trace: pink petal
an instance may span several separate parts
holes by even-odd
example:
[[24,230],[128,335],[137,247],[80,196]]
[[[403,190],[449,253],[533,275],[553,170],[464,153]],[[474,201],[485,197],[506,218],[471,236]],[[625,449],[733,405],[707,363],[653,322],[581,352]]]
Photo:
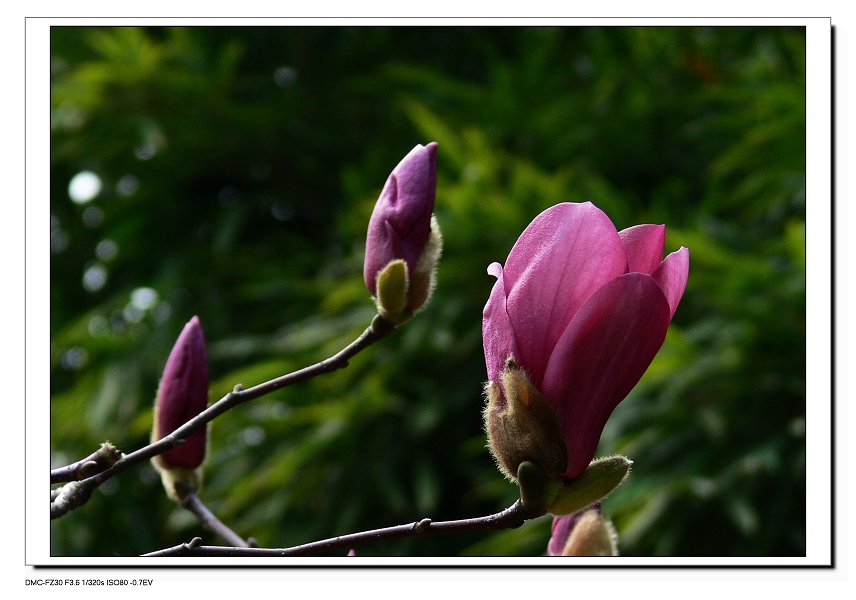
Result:
[[489,381],[498,381],[505,362],[509,355],[513,355],[518,359],[517,347],[513,328],[506,309],[506,299],[504,289],[504,277],[502,268],[499,263],[492,263],[488,268],[488,273],[497,278],[488,301],[483,312],[483,341],[488,377]]
[[627,258],[629,272],[637,272],[651,274],[661,264],[665,240],[665,225],[641,224],[622,230],[618,234],[624,247]]
[[689,250],[682,246],[679,250],[669,254],[651,275],[660,286],[670,306],[670,321],[674,314],[685,290],[688,277],[689,263]]
[[553,347],[579,308],[600,287],[615,277],[627,272],[627,263],[623,247],[614,226],[607,216],[590,202],[580,204],[566,203],[556,205],[539,214],[521,235],[510,252],[504,271],[508,314],[515,329],[515,335],[520,353],[518,360],[528,372],[535,386],[540,386]]
[[649,274],[628,273],[609,282],[588,299],[562,335],[550,359],[541,390],[556,408],[563,426],[568,452],[568,468],[564,477],[573,478],[582,473],[593,457],[604,426],[610,414],[639,381],[663,343],[670,320],[668,303],[660,287]]

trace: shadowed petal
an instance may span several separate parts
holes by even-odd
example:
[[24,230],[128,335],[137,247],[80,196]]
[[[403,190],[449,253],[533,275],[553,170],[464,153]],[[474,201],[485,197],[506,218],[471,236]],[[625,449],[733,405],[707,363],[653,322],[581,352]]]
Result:
[[635,386],[662,345],[670,320],[670,307],[660,287],[649,274],[627,273],[606,284],[587,300],[560,338],[548,365],[541,390],[558,411],[568,449],[568,468],[564,477],[575,478],[586,468],[593,456],[606,421],[617,405]]
[[553,346],[581,305],[599,288],[611,279],[627,272],[625,252],[614,226],[608,217],[590,202],[580,204],[566,203],[556,205],[539,214],[522,234],[510,252],[504,271],[508,314],[513,324],[521,361],[525,365],[535,387],[540,387]]
[[677,251],[669,254],[651,275],[660,286],[670,306],[670,319],[672,318],[685,290],[689,269],[689,251],[686,247],[682,247]]
[[618,234],[624,247],[628,263],[628,271],[651,274],[661,264],[665,241],[665,225],[641,224],[622,230]]
[[517,349],[514,331],[506,309],[506,300],[504,288],[504,275],[500,263],[492,263],[488,268],[488,273],[497,278],[488,301],[483,312],[483,338],[484,350],[489,381],[498,381],[505,362],[510,354],[517,357]]

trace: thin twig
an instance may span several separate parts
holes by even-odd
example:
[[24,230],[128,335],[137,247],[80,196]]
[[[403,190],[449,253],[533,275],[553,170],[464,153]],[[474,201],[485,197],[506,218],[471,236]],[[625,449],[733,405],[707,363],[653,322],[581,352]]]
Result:
[[[51,519],[57,518],[86,502],[94,489],[114,476],[128,468],[173,448],[184,442],[186,437],[191,433],[225,412],[245,402],[261,397],[279,389],[346,367],[352,357],[376,341],[390,334],[394,328],[394,324],[376,314],[371,324],[357,339],[335,355],[312,365],[244,390],[240,384],[236,385],[234,390],[210,406],[204,411],[161,439],[122,457],[110,467],[77,483],[80,489],[75,488],[76,498],[86,498],[78,503],[66,503],[58,507],[51,506]],[[51,471],[53,477],[53,472],[68,469],[65,467]]]
[[204,504],[192,490],[184,486],[184,496],[181,502],[181,506],[191,512],[197,517],[204,528],[219,536],[232,546],[245,548],[252,547],[248,542],[244,540],[215,516]]
[[540,516],[525,509],[519,499],[510,507],[498,513],[476,518],[441,522],[436,522],[426,519],[412,523],[340,536],[288,548],[271,549],[267,548],[240,548],[216,546],[207,546],[183,544],[143,555],[155,557],[162,556],[254,557],[306,556],[339,549],[350,548],[361,544],[435,534],[474,532],[515,528],[521,526],[526,520]]

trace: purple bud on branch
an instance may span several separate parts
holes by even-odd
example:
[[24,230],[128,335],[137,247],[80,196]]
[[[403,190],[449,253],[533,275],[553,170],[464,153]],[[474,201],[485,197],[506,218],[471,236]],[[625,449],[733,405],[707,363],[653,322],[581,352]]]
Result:
[[434,284],[434,272],[442,247],[442,239],[436,220],[433,216],[436,187],[436,170],[437,142],[432,142],[426,146],[418,145],[397,165],[390,175],[374,208],[367,231],[364,277],[367,288],[375,298],[381,315],[398,324],[405,322],[429,300]]
[[[198,317],[194,316],[184,327],[168,357],[157,393],[152,441],[156,441],[169,434],[206,409],[208,402],[209,375],[204,337]],[[207,427],[203,426],[188,435],[184,443],[153,458],[153,462],[163,475],[166,488],[171,497],[176,493],[174,480],[180,480],[192,489],[198,489],[201,477],[198,471],[205,458],[207,440],[206,435]]]

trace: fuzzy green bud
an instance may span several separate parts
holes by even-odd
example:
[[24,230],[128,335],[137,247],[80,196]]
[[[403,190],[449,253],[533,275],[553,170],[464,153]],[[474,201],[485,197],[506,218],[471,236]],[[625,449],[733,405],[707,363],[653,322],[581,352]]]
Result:
[[567,453],[560,423],[554,408],[532,384],[525,372],[509,357],[499,382],[489,382],[486,387],[488,402],[483,414],[490,449],[500,469],[510,480],[515,481],[518,469],[524,461],[532,462],[540,468],[546,477],[551,478],[565,470],[567,459]]
[[377,282],[377,293],[376,302],[379,314],[386,319],[397,324],[405,321],[412,317],[412,313],[407,310],[407,302],[408,280],[407,269],[404,260],[399,259],[390,262],[385,268],[378,273]]

